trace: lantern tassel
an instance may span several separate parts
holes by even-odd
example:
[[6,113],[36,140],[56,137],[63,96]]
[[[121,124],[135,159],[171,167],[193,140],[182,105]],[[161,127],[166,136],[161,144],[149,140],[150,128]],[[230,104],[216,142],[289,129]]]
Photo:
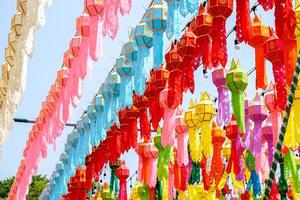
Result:
[[191,174],[189,180],[189,185],[191,185],[198,184],[200,181],[200,167],[199,162],[193,162]]
[[99,21],[100,17],[98,15],[96,16],[90,17],[90,35],[89,39],[90,53],[90,57],[95,61],[99,60],[98,59],[102,54],[102,41],[103,43],[102,33],[100,32],[101,28],[99,30]]
[[120,110],[126,107],[129,108],[131,107],[133,102],[132,97],[133,88],[132,81],[132,77],[128,76],[126,76],[122,78],[120,87],[120,91],[119,106],[118,104],[119,110]]
[[261,88],[259,89],[265,90],[267,86],[267,81],[266,68],[265,61],[264,50],[262,46],[255,48],[255,57],[256,75],[256,89]]
[[177,109],[164,109],[164,121],[162,130],[162,134],[161,143],[164,148],[168,145],[171,146],[175,145],[174,144],[175,136],[175,119],[177,111]]
[[239,42],[248,41],[250,32],[251,21],[250,18],[250,11],[249,0],[238,0],[236,1],[237,9],[236,7],[237,12],[236,23],[236,33],[237,39]]
[[[204,37],[199,37],[198,40],[200,42],[196,42],[200,44],[198,44],[199,50],[202,57],[202,61],[203,63],[204,69],[211,69],[212,67],[212,60],[211,62],[212,54],[212,40],[210,36],[202,36]],[[196,68],[195,69],[196,71]]]
[[195,0],[187,0],[187,10],[192,14],[193,14],[196,8],[195,3],[196,3]]
[[219,87],[217,88],[218,92],[218,105],[217,122],[220,127],[223,124],[227,124],[230,120],[230,100],[229,95],[230,97],[230,93],[228,89],[229,88],[223,87]]
[[200,137],[198,132],[196,128],[190,128],[189,131],[189,143],[190,153],[191,159],[195,162],[199,162],[201,159],[202,158],[200,148]]
[[134,88],[137,94],[141,96],[142,95],[144,94],[145,90],[145,85],[150,72],[148,60],[149,60],[148,57],[150,53],[150,52],[149,48],[145,47],[139,47],[138,52],[138,59],[137,63],[135,60],[134,65]]
[[169,1],[168,2],[168,14],[167,23],[166,34],[169,40],[173,37],[174,33],[174,27],[175,23],[174,18],[174,9],[176,9],[175,5],[177,0],[171,0]]
[[219,17],[220,18],[215,18],[213,19],[213,23],[212,46],[212,63],[214,67],[217,67],[220,62],[224,69],[227,63],[227,55],[226,28],[226,22],[223,18]]
[[200,146],[205,157],[210,157],[212,154],[213,145],[212,144],[212,136],[211,134],[212,130],[211,123],[209,122],[202,122],[201,131],[201,133]]
[[244,101],[244,96],[243,92],[233,92],[232,95],[232,106],[234,114],[236,118],[236,119],[239,129],[241,132],[245,132],[245,118]]
[[273,72],[275,81],[275,85],[277,94],[277,98],[276,102],[278,107],[280,110],[284,110],[287,100],[286,80],[286,74],[285,67],[283,63],[273,63]]
[[288,163],[289,164],[289,168],[291,172],[293,178],[294,184],[294,188],[296,192],[296,193],[300,193],[300,177],[298,173],[298,169],[296,164],[293,152],[290,151],[290,149],[286,155],[285,154],[285,159]]
[[155,98],[157,97],[153,98],[150,98],[149,101],[149,109],[151,116],[151,121],[153,129],[156,130],[158,129],[159,123],[162,117],[162,115],[164,112],[159,103],[159,98]]
[[177,158],[177,162],[179,166],[186,165],[188,162],[188,145],[187,147],[188,141],[188,135],[186,134],[177,134],[177,152],[176,154]]
[[188,14],[187,5],[187,1],[189,0],[181,0],[180,3],[180,12],[183,17],[184,17]]
[[141,136],[141,137],[145,139],[145,141],[149,141],[151,137],[150,126],[150,125],[148,117],[147,109],[145,108],[141,108],[140,110],[139,108],[140,120]]
[[103,126],[106,131],[110,126],[111,118],[112,115],[111,114],[110,104],[110,101],[105,101],[104,106],[103,115],[102,113],[103,119]]
[[157,30],[153,32],[153,52],[154,62],[153,60],[154,65],[154,69],[159,69],[161,65],[163,62],[163,31],[162,31]]

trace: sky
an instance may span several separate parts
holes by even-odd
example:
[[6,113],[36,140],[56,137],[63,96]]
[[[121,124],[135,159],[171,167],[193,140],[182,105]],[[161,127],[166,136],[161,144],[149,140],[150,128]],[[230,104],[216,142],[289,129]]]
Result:
[[[45,11],[46,19],[45,25],[39,29],[36,35],[36,39],[35,50],[33,56],[28,63],[27,86],[22,101],[14,117],[21,118],[35,119],[41,108],[41,103],[45,98],[50,88],[56,77],[56,72],[61,66],[64,52],[67,48],[70,40],[75,33],[75,22],[77,17],[82,13],[84,0],[69,0],[57,1],[53,0],[52,6]],[[93,74],[84,81],[83,95],[79,105],[73,113],[69,122],[76,122],[87,107],[94,96],[105,79],[108,73],[113,66],[115,60],[119,55],[123,44],[128,41],[128,37],[129,29],[136,26],[145,11],[145,8],[149,6],[150,0],[132,0],[132,8],[128,16],[120,16],[119,31],[117,37],[113,40],[107,37],[104,39],[103,53],[103,57],[94,65]],[[23,150],[25,146],[29,131],[31,130],[32,124],[15,123],[13,128],[3,148],[3,154],[0,160],[0,180],[15,175],[21,159]],[[4,63],[4,50],[7,45],[7,41],[10,25],[11,18],[16,12],[16,1],[6,0],[0,0],[0,63]],[[72,127],[65,127],[63,133],[56,141],[56,150],[52,146],[48,148],[48,157],[40,161],[38,173],[49,176],[53,171],[61,153],[62,153],[67,134],[72,131]],[[228,46],[228,59],[240,59],[242,68],[247,72],[255,65],[254,54],[254,49],[241,43],[238,51],[234,45],[235,34],[232,34],[227,40]],[[216,90],[212,83],[210,72],[206,78],[202,73],[202,69],[199,68],[195,74],[196,86],[194,94],[187,93],[184,98],[184,107],[187,108],[189,100],[193,98],[199,99],[200,93],[206,90],[213,96],[217,96]],[[133,174],[137,168],[137,157],[134,150],[121,157],[126,160],[131,174]],[[251,99],[255,93],[255,72],[249,78],[249,82],[247,90],[248,95]],[[272,11],[267,13],[263,13],[262,21],[266,24],[273,26],[274,17]],[[235,11],[227,21],[227,30],[234,26],[235,22]],[[272,79],[271,67],[268,62],[268,71],[269,79]],[[169,46],[170,41],[166,40],[165,51],[167,51]],[[259,6],[257,10],[258,16],[261,16],[262,10]],[[254,0],[250,0],[252,6],[255,2]],[[185,20],[191,19],[189,15]]]

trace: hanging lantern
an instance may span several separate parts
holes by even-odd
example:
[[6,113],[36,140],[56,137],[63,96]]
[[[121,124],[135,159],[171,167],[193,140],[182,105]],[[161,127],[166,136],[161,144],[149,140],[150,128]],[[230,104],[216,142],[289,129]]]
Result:
[[160,93],[159,98],[160,105],[164,110],[163,121],[164,119],[162,131],[161,143],[164,149],[167,145],[171,146],[174,146],[175,138],[175,119],[176,115],[177,107],[173,108],[168,106],[168,89],[165,89]]
[[281,116],[281,112],[277,109],[276,105],[277,97],[275,93],[274,86],[272,82],[271,81],[267,90],[268,92],[265,96],[264,98],[265,104],[267,107],[270,113],[272,121],[273,142],[273,145],[276,146],[277,144],[278,139],[279,135],[279,127],[281,127],[281,121],[282,123]]
[[143,96],[137,96],[136,93],[133,97],[134,101],[134,104],[139,111],[139,115],[141,134],[141,139],[142,137],[145,141],[149,141],[151,137],[150,124],[148,117],[148,111],[149,101],[147,97]]
[[[107,86],[109,90],[110,90],[112,95],[111,98],[110,106],[111,110],[112,117],[111,121],[114,122],[118,123],[118,117],[116,114],[118,110],[117,109],[117,101],[119,97],[120,93],[120,82],[121,82],[119,74],[114,70],[108,75],[107,82]],[[110,123],[112,124],[114,123]]]
[[287,100],[287,92],[286,85],[287,87],[286,80],[286,72],[284,63],[283,58],[283,48],[281,40],[276,36],[272,30],[270,30],[271,34],[270,38],[264,43],[264,52],[266,56],[267,59],[272,63],[273,67],[273,73],[274,77],[277,96],[278,97],[276,103],[277,107],[281,110],[284,110]]
[[182,60],[182,65],[180,66],[184,66],[183,73],[184,71],[184,83],[183,87],[185,91],[189,89],[193,94],[195,87],[194,79],[194,75],[193,60],[196,53],[196,40],[197,38],[194,33],[187,29],[184,34],[180,39],[178,45],[177,43],[177,48],[178,52],[181,56]]
[[150,63],[149,54],[150,56],[150,49],[153,45],[153,35],[152,31],[148,28],[146,23],[147,22],[143,21],[136,26],[135,30],[134,37],[137,47],[137,69],[136,67],[134,71],[135,85],[135,91],[140,95],[144,94],[145,88],[145,84],[149,75],[149,73],[152,67]]
[[292,150],[296,150],[299,147],[300,143],[300,129],[299,114],[298,110],[300,107],[300,82],[299,80],[295,89],[294,101],[291,107],[290,113],[287,126],[286,133],[284,137],[284,141],[283,142],[285,146],[291,148]]
[[253,22],[251,26],[248,44],[254,48],[255,48],[255,57],[256,77],[256,89],[260,88],[261,89],[265,90],[267,86],[267,78],[265,60],[263,45],[267,40],[270,36],[270,33],[268,28],[266,25],[262,24],[258,17],[255,15]]
[[133,76],[132,62],[127,58],[122,56],[116,60],[116,70],[118,74],[119,74],[121,78],[120,89],[119,108],[120,109],[126,107],[130,108],[132,105],[132,95],[133,91],[132,74]]
[[267,142],[268,148],[268,162],[270,169],[273,161],[274,148],[273,141],[272,121],[272,120],[271,116],[269,116],[265,124],[262,128],[262,140],[263,142]]
[[[215,185],[218,185],[222,177],[224,171],[224,167],[222,159],[222,146],[225,141],[226,137],[225,136],[225,132],[214,122],[213,121],[212,130],[212,142],[214,147],[213,151],[212,162],[211,160],[210,178],[211,182],[213,179],[215,183]],[[220,192],[218,189],[215,194],[219,197],[220,196]]]
[[244,42],[242,41],[248,42],[250,31],[251,22],[250,17],[250,4],[249,0],[237,0],[236,3],[236,35],[238,42]]
[[236,120],[238,124],[239,128],[240,131],[245,132],[245,125],[244,104],[244,91],[246,88],[248,84],[248,79],[247,75],[244,71],[240,69],[240,62],[239,60],[235,63],[234,59],[233,61],[232,59],[231,66],[229,73],[226,76],[226,82],[228,87],[232,94],[232,107],[235,117],[236,115]]
[[119,196],[119,200],[127,200],[127,190],[126,181],[129,176],[129,170],[126,166],[126,164],[124,160],[120,162],[122,163],[121,164],[120,166],[116,171],[116,175],[120,181],[120,187]]
[[218,109],[216,121],[220,127],[222,124],[227,124],[230,120],[230,97],[229,99],[230,94],[228,89],[226,85],[226,70],[222,68],[217,68],[219,69],[215,69],[212,73],[212,77],[214,85],[217,87],[218,95]]
[[231,14],[233,10],[233,0],[209,0],[208,3],[208,11],[213,17],[213,25],[211,34],[212,38],[212,63],[214,67],[218,66],[219,62],[224,68],[227,62],[227,57],[226,26],[226,20]]
[[[254,99],[250,104],[248,113],[249,117],[254,123],[254,129],[252,134],[251,145],[251,149],[253,156],[257,157],[256,158],[256,162],[259,163],[261,162],[260,155],[261,157],[261,136],[260,132],[259,132],[262,126],[263,121],[267,118],[267,109],[262,102],[258,93],[256,93],[256,95]],[[257,166],[261,166],[259,165],[257,164]]]
[[126,120],[128,123],[128,135],[130,135],[131,139],[130,144],[133,146],[131,147],[136,147],[138,138],[137,121],[138,116],[139,118],[139,110],[133,105],[129,110],[127,107],[126,112]]
[[165,58],[167,63],[166,68],[169,72],[168,87],[169,88],[168,95],[168,104],[170,108],[174,108],[178,106],[178,105],[182,103],[183,89],[183,70],[181,66],[182,61],[182,57],[181,56],[177,50],[177,45],[172,43],[170,51],[165,55]]
[[177,135],[177,147],[176,158],[178,166],[181,167],[182,165],[187,166],[189,160],[188,159],[188,136],[187,134],[189,130],[189,128],[185,121],[185,118],[183,109],[180,106],[177,110],[175,122],[175,128]]
[[145,95],[149,100],[149,111],[151,116],[151,120],[152,126],[154,130],[157,130],[160,121],[163,115],[163,108],[160,106],[159,101],[159,95],[161,91],[165,88],[169,75],[169,72],[164,68],[162,67],[158,70],[152,70],[150,74],[150,81],[148,81],[146,90]]
[[189,127],[189,142],[190,154],[191,158],[194,162],[198,162],[200,161],[202,157],[200,149],[200,136],[198,132],[198,128],[197,128],[200,122],[200,120],[196,114],[194,101],[192,100],[191,99],[188,111],[185,112],[185,121],[186,123]]
[[[212,29],[213,23],[213,18],[207,11],[202,4],[201,4],[198,15],[192,20],[190,27],[194,34],[198,37],[196,41],[198,55],[196,55],[196,58],[199,59],[202,57],[202,62],[205,70],[210,69],[211,69],[211,56],[212,48],[211,44],[212,40],[210,34]],[[194,67],[195,71],[199,66],[199,65]]]
[[167,0],[168,6],[167,4],[168,9],[168,13],[166,31],[166,35],[170,40],[173,36],[175,32],[175,39],[178,39],[180,33],[179,20],[179,4],[181,3],[176,0]]
[[167,24],[167,15],[168,17],[166,1],[161,0],[154,0],[151,5],[146,11],[145,17],[145,21],[150,30],[152,30],[153,34],[153,65],[155,69],[161,68],[160,67],[163,62],[163,34],[166,28]]
[[200,121],[201,135],[200,146],[203,151],[203,155],[206,157],[210,157],[212,155],[212,151],[213,147],[212,146],[212,135],[211,137],[212,128],[211,126],[212,120],[216,115],[216,111],[214,105],[210,99],[209,93],[205,92],[201,94],[200,101],[196,106],[196,114],[198,117]]

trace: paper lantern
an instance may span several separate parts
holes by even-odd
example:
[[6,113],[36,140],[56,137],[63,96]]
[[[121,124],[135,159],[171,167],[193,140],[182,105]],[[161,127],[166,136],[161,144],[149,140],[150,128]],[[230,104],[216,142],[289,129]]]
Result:
[[145,92],[145,96],[148,98],[149,102],[149,111],[151,116],[151,120],[152,126],[154,130],[157,130],[160,121],[163,115],[163,109],[160,105],[159,100],[159,95],[161,91],[165,88],[169,75],[169,72],[164,68],[162,67],[158,70],[152,70],[150,74],[150,82],[149,80],[146,86],[147,88]]
[[116,175],[120,181],[120,187],[119,196],[119,200],[127,200],[127,190],[126,181],[129,176],[129,170],[126,166],[126,165],[125,161],[121,161],[121,165],[120,166],[116,171]]
[[284,110],[287,100],[286,79],[286,75],[285,77],[286,72],[284,63],[283,58],[283,45],[280,39],[275,35],[273,31],[270,30],[271,34],[271,35],[268,40],[264,43],[264,52],[267,59],[272,63],[273,67],[273,73],[274,77],[277,96],[278,97],[277,100],[276,104],[279,109]]
[[141,139],[142,137],[145,141],[149,141],[151,136],[150,125],[150,124],[148,116],[148,111],[149,101],[147,97],[145,96],[137,96],[136,93],[133,97],[134,101],[134,104],[139,111],[139,115],[141,134]]
[[195,105],[193,100],[191,100],[190,103],[189,108],[185,113],[185,121],[186,123],[189,127],[189,142],[190,154],[191,158],[194,162],[198,162],[200,161],[202,157],[200,149],[200,135],[199,135],[197,126],[199,125],[200,121],[200,120],[196,114],[195,109]]
[[294,101],[291,107],[290,113],[287,126],[286,133],[284,137],[284,141],[283,142],[285,146],[291,148],[292,150],[296,150],[299,147],[300,143],[300,127],[299,114],[298,110],[300,107],[300,82],[299,80],[295,89],[294,100]]
[[17,10],[23,14],[24,16],[26,14],[27,10],[27,0],[17,0]]
[[187,166],[188,162],[188,145],[187,147],[188,141],[188,136],[187,134],[189,130],[189,128],[185,121],[185,118],[183,109],[179,107],[177,110],[175,122],[175,128],[177,135],[177,145],[176,160],[179,167],[183,166],[181,165]]
[[238,156],[237,145],[238,133],[239,135],[238,128],[238,124],[233,114],[231,120],[229,123],[226,127],[226,137],[231,140],[231,153],[228,162],[226,170],[228,174],[231,172],[233,166],[234,173],[236,174],[236,175],[240,173],[241,167],[240,169],[240,164]]
[[211,126],[212,120],[216,115],[216,111],[214,105],[210,99],[209,93],[205,92],[201,94],[200,101],[196,106],[196,114],[198,117],[200,121],[201,135],[200,145],[202,150],[203,150],[203,154],[206,158],[212,155],[212,138],[211,136],[212,128]]
[[236,61],[232,60],[231,67],[229,72],[226,76],[226,82],[228,87],[232,94],[232,108],[238,124],[239,128],[240,131],[245,132],[245,125],[244,106],[244,91],[246,88],[248,84],[248,79],[247,75],[244,71],[240,69],[240,63],[239,59],[236,63],[234,62]]
[[[224,167],[222,159],[222,146],[225,141],[226,137],[225,136],[225,132],[214,122],[213,121],[212,130],[212,142],[214,147],[213,152],[211,164],[210,175],[210,180],[214,180],[216,185],[218,185],[222,177],[224,171]],[[220,191],[217,190],[216,192],[217,196],[220,196]]]
[[[211,69],[211,62],[212,40],[210,34],[212,29],[213,23],[213,18],[207,11],[202,4],[199,9],[198,15],[193,19],[190,26],[192,31],[197,37],[196,43],[197,45],[197,49],[198,55],[196,55],[196,58],[200,59],[200,57],[202,58],[202,62],[205,70],[207,69]],[[194,66],[195,70],[200,66]]]
[[150,49],[153,45],[153,34],[151,30],[148,27],[145,21],[142,21],[136,26],[134,35],[134,39],[136,43],[138,52],[137,55],[137,69],[135,72],[135,91],[140,95],[144,94],[145,88],[145,83],[148,77],[149,73],[149,72],[152,68],[149,57],[150,55]]
[[90,16],[95,16],[97,15],[102,14],[104,8],[105,0],[85,0],[85,7]]
[[153,65],[155,69],[161,68],[160,67],[163,62],[163,34],[165,31],[167,24],[167,14],[168,16],[167,9],[167,5],[165,1],[161,0],[154,0],[151,5],[146,11],[145,16],[145,21],[150,30],[152,30],[153,34],[153,53],[154,51],[153,60]]
[[88,37],[90,34],[90,23],[89,16],[83,15],[79,17],[76,20],[76,28],[77,34],[84,37]]
[[139,110],[134,106],[132,106],[131,109],[126,109],[126,119],[128,123],[128,133],[131,137],[130,145],[131,144],[133,148],[134,147],[137,145],[138,136],[137,123],[137,119],[139,116]]
[[258,17],[255,15],[253,22],[251,26],[249,40],[248,39],[248,44],[254,48],[255,48],[255,56],[256,76],[256,89],[260,88],[264,90],[266,89],[267,83],[267,78],[265,60],[263,45],[267,40],[270,36],[270,33],[268,28],[266,25],[262,24]]
[[184,34],[180,39],[177,45],[177,49],[180,55],[181,55],[182,61],[183,62],[181,66],[183,66],[184,78],[183,76],[184,82],[184,86],[183,84],[184,91],[188,90],[188,89],[193,93],[195,88],[194,77],[194,73],[193,60],[196,53],[196,48],[197,48],[196,44],[196,40],[197,38],[194,33],[187,29]]
[[259,163],[261,162],[260,158],[261,154],[261,135],[259,132],[262,126],[263,121],[267,118],[267,109],[262,102],[259,94],[257,92],[256,95],[254,99],[250,104],[248,113],[249,117],[254,123],[254,128],[251,141],[251,148],[252,154],[256,157],[256,161]]
[[15,32],[16,36],[20,36],[22,34],[23,20],[23,15],[20,13],[17,14],[13,16],[15,17],[12,18],[11,25],[12,30]]
[[277,109],[276,105],[276,101],[277,97],[275,93],[274,86],[272,82],[270,82],[268,89],[268,93],[266,94],[264,98],[265,104],[267,107],[270,113],[272,120],[273,141],[273,145],[276,146],[277,144],[279,133],[279,127],[281,127],[281,121],[282,123],[281,116],[281,112]]
[[130,107],[131,107],[132,103],[132,99],[133,85],[132,80],[133,70],[133,66],[131,61],[127,58],[123,56],[122,56],[116,60],[116,65],[115,65],[117,73],[120,75],[121,79],[120,89],[119,108]]
[[169,107],[168,102],[168,89],[164,89],[159,95],[159,99],[160,105],[164,110],[163,120],[164,120],[163,124],[161,140],[161,143],[164,148],[168,145],[171,146],[173,146],[175,141],[175,120],[177,108],[175,107],[176,108]]
[[225,70],[222,68],[217,68],[219,69],[215,69],[212,73],[212,79],[214,84],[217,88],[218,94],[218,109],[216,121],[220,127],[222,124],[227,124],[230,120],[230,104],[229,106],[230,101],[229,96],[230,94],[228,89],[226,85],[226,70]]
[[181,65],[182,63],[182,58],[177,49],[177,45],[172,43],[170,51],[165,55],[165,58],[167,63],[166,68],[169,72],[168,87],[169,88],[168,95],[168,104],[170,108],[174,108],[178,106],[178,105],[182,103],[183,83],[183,69]]
[[233,8],[233,0],[209,0],[208,3],[208,11],[213,17],[213,25],[211,34],[212,38],[212,63],[215,68],[219,63],[220,63],[224,68],[227,62],[227,52],[226,31],[226,19],[231,15]]
[[272,120],[271,116],[269,116],[264,126],[263,126],[261,131],[262,135],[262,140],[263,142],[267,142],[268,148],[268,161],[269,167],[271,167],[273,159],[274,150],[273,139],[272,121]]

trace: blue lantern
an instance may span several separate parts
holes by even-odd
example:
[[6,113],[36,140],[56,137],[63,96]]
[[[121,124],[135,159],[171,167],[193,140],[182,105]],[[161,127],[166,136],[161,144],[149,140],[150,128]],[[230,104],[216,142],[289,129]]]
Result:
[[95,146],[98,146],[101,140],[102,140],[105,138],[105,134],[106,132],[103,125],[103,115],[102,115],[104,108],[104,99],[102,94],[98,94],[94,97],[93,102],[93,106],[96,111],[96,123],[95,140]]
[[144,93],[145,89],[145,84],[148,77],[151,69],[152,67],[150,63],[149,54],[150,56],[150,49],[153,45],[153,33],[148,27],[146,23],[147,22],[141,21],[136,27],[135,31],[134,38],[138,47],[138,59],[137,64],[138,62],[138,68],[134,70],[134,82],[135,90],[138,95],[142,95]]
[[132,82],[133,68],[132,63],[127,57],[123,56],[122,56],[116,60],[116,66],[115,64],[116,71],[120,76],[121,77],[120,92],[119,103],[118,108],[119,110],[125,108],[123,107],[127,107],[130,108],[132,105],[132,100],[133,86]]
[[153,33],[153,49],[154,67],[155,69],[159,69],[161,64],[163,63],[163,34],[166,28],[167,24],[167,14],[168,16],[166,2],[162,0],[154,0],[151,6],[151,7],[146,10],[145,19],[147,25]]

